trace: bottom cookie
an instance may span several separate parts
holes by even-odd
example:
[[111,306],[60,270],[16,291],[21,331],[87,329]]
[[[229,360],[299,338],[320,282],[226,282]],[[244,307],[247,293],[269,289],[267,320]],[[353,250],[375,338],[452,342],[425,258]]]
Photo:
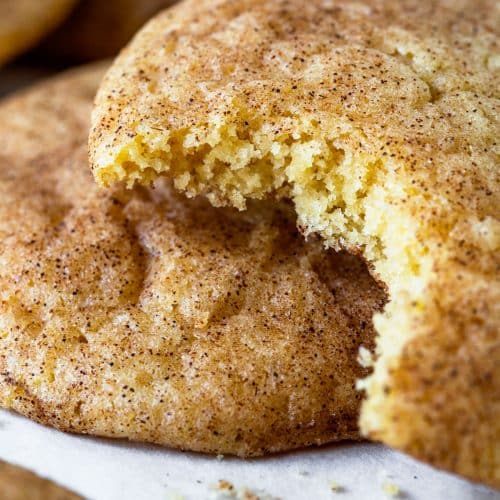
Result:
[[[65,431],[150,442],[195,451],[250,456],[358,437],[357,421],[361,395],[355,388],[356,380],[368,374],[357,362],[359,347],[373,347],[374,333],[371,318],[384,305],[385,293],[371,278],[365,265],[354,256],[324,251],[319,240],[306,243],[296,231],[291,209],[283,204],[260,204],[243,213],[211,207],[204,199],[186,200],[160,179],[153,188],[100,190],[94,183],[87,162],[85,126],[70,128],[64,141],[54,141],[41,133],[38,143],[29,126],[30,109],[25,100],[57,95],[65,81],[73,82],[60,95],[65,114],[57,105],[33,112],[33,127],[64,128],[73,94],[81,91],[74,73],[38,87],[0,106],[0,124],[7,108],[10,116],[18,105],[24,112],[23,128],[0,127],[0,135],[7,136],[11,153],[0,157],[0,406]],[[27,136],[36,156],[12,152],[13,143],[22,148]],[[87,85],[92,68],[81,70],[82,81]]]

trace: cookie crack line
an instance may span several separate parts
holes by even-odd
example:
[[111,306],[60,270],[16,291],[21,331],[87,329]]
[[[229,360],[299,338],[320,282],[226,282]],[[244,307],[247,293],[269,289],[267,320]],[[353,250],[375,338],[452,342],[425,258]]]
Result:
[[398,1],[331,2],[222,0],[209,6],[188,0],[152,20],[113,64],[98,92],[90,137],[90,161],[96,181],[104,187],[117,182],[148,184],[161,175],[172,179],[177,189],[191,196],[205,194],[213,205],[246,208],[247,200],[286,196],[293,201],[301,233],[321,235],[327,247],[359,253],[371,264],[375,277],[387,285],[389,298],[383,313],[374,317],[378,335],[374,373],[358,385],[367,392],[360,420],[363,433],[439,466],[496,485],[500,484],[498,453],[500,402],[495,354],[499,343],[500,191],[498,169],[499,104],[498,41],[499,12],[493,1],[449,3]]

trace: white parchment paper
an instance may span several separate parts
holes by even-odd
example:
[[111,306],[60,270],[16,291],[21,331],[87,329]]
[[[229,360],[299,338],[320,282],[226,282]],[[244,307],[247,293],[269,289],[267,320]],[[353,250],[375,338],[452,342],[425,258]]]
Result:
[[[87,498],[98,500],[153,500],[222,498],[212,488],[222,479],[232,482],[236,489],[246,487],[255,492],[261,490],[271,497],[285,500],[306,499],[361,499],[374,500],[391,498],[388,491],[397,487],[400,491],[398,498],[420,500],[500,500],[500,493],[488,488],[436,470],[380,445],[373,444],[347,443],[258,459],[244,460],[227,457],[214,457],[125,442],[70,435],[38,425],[25,418],[0,410],[0,458],[25,467],[72,489]],[[338,484],[339,492],[331,491],[331,482]]]

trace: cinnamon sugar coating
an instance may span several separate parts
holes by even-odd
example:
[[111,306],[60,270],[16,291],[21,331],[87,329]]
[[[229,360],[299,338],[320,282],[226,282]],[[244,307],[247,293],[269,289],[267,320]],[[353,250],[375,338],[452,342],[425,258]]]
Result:
[[363,433],[433,464],[494,485],[500,486],[500,207],[499,165],[500,9],[495,0],[368,0],[352,2],[337,0],[191,0],[165,12],[149,23],[115,62],[98,92],[90,142],[91,163],[96,180],[106,187],[119,180],[147,185],[158,176],[172,177],[176,187],[191,196],[204,192],[214,205],[232,205],[244,210],[249,199],[291,198],[303,233],[320,233],[327,246],[360,253],[372,264],[374,275],[388,286],[390,298],[383,314],[374,318],[378,335],[375,373],[360,385],[368,392],[360,418]]

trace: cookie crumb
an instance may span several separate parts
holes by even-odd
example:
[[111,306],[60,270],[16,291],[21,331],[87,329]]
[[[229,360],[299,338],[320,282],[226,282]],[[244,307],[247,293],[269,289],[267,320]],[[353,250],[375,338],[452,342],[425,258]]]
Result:
[[234,491],[234,485],[228,481],[226,480],[219,480],[219,482],[217,484],[216,489],[222,491]]
[[357,362],[364,368],[369,368],[373,367],[374,364],[373,353],[363,346],[360,346],[358,351],[358,355]]
[[383,484],[382,489],[385,494],[390,497],[395,498],[401,498],[401,491],[398,485],[391,483],[387,482]]
[[185,497],[182,495],[178,493],[174,492],[169,492],[167,495],[167,500],[185,500]]
[[212,488],[215,493],[215,500],[281,500],[278,498],[272,496],[261,490],[257,490],[253,491],[246,487],[236,489],[232,483],[226,480],[221,480]]
[[333,481],[329,481],[329,485],[330,489],[333,493],[341,493],[345,491],[344,487],[339,484],[335,481],[331,480]]

